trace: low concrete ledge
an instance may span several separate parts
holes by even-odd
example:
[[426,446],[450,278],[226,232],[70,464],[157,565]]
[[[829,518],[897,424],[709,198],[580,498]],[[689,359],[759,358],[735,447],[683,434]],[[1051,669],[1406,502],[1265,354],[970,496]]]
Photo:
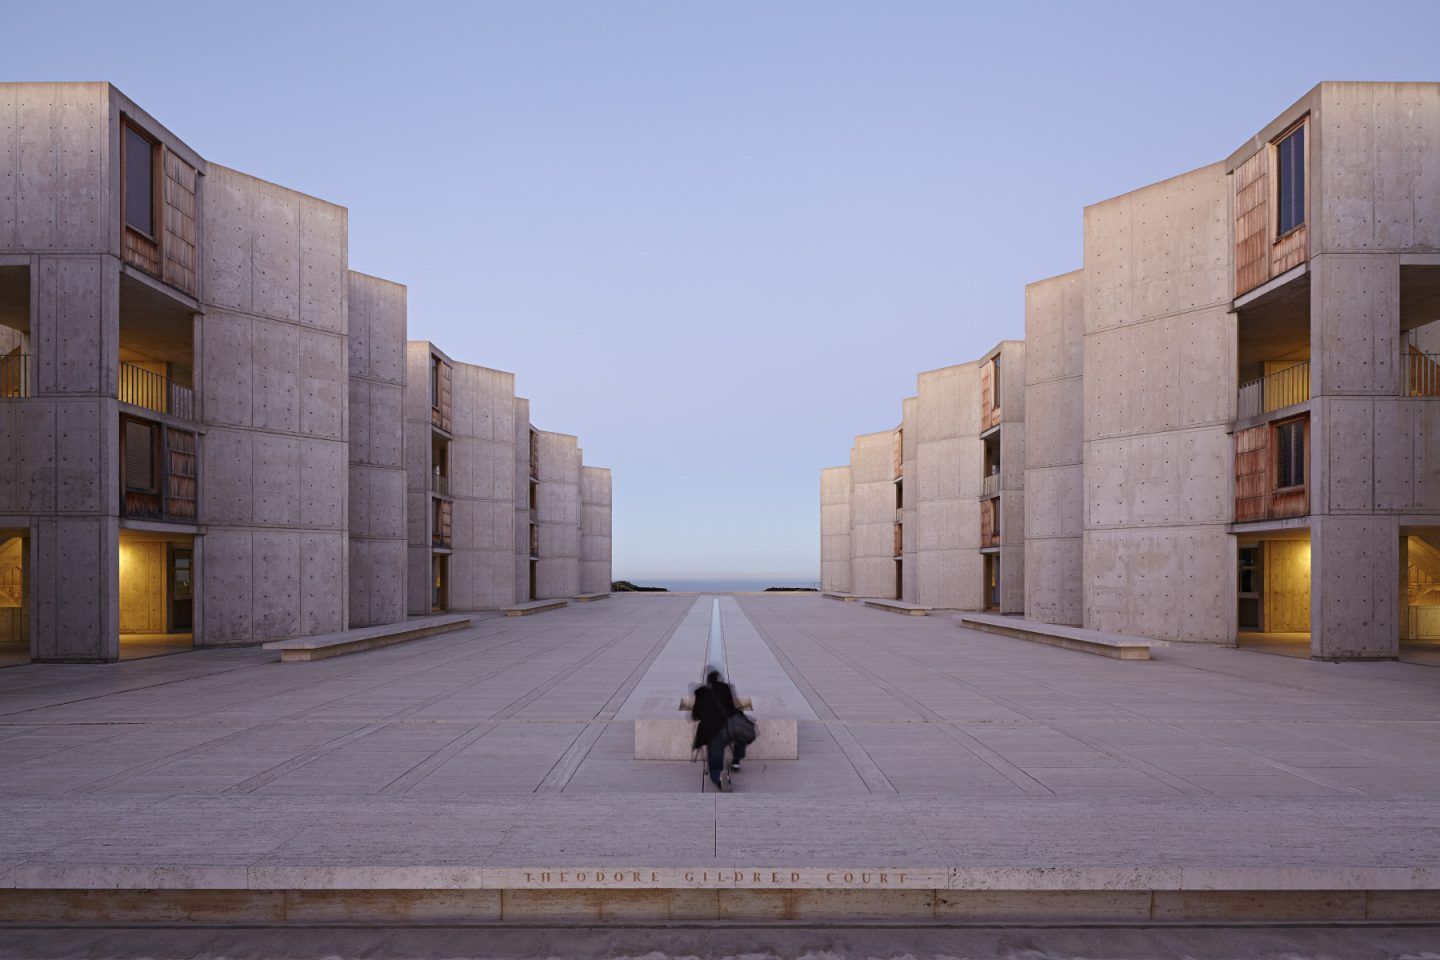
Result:
[[590,602],[609,598],[611,594],[608,592],[602,592],[600,593],[591,593],[579,595],[573,598],[577,602]]
[[356,653],[461,629],[471,624],[471,617],[460,615],[443,615],[410,619],[398,623],[361,628],[338,633],[263,643],[263,649],[281,651],[281,662],[305,662]]
[[844,602],[854,602],[860,598],[852,594],[840,592],[831,592],[827,591],[820,594],[824,597],[837,600]]
[[513,617],[525,616],[537,613],[560,608],[567,606],[569,602],[567,599],[548,599],[526,602],[503,608],[503,612],[506,616]]
[[889,612],[915,616],[927,616],[930,609],[902,601],[885,599],[868,599],[864,601],[866,606]]
[[1123,660],[1150,660],[1150,649],[1154,642],[1143,638],[1026,620],[1021,618],[982,614],[966,614],[960,618],[962,625],[987,632]]
[[[696,724],[688,718],[640,718],[635,720],[635,760],[689,761],[693,755],[692,745]],[[758,716],[754,718],[757,730],[757,739],[746,748],[746,760],[798,760],[798,721],[793,718],[772,718]]]

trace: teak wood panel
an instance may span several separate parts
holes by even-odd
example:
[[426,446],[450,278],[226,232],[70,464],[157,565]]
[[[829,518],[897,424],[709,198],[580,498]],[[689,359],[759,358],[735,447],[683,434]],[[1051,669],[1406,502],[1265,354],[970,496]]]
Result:
[[1235,258],[1235,289],[1238,296],[1264,283],[1270,278],[1268,249],[1269,227],[1269,186],[1268,166],[1269,148],[1265,147],[1245,162],[1234,172]]
[[197,484],[197,463],[196,434],[168,427],[166,433],[166,454],[167,462],[166,503],[165,508],[167,516],[178,519],[196,520]]
[[452,369],[449,363],[441,361],[437,369],[437,406],[432,407],[432,423],[447,432],[451,432],[452,390]]
[[1272,459],[1269,448],[1270,424],[1264,424],[1235,432],[1235,522],[1249,522],[1268,518],[1270,492],[1272,488]]
[[998,424],[1000,420],[1000,412],[995,391],[994,360],[984,362],[980,369],[980,416],[979,431],[983,432]]
[[432,532],[432,542],[434,546],[450,547],[452,543],[452,509],[453,505],[451,501],[436,499],[435,504],[435,528]]
[[159,245],[127,225],[123,229],[122,252],[122,259],[127,263],[153,276],[160,275],[160,250]]
[[999,508],[999,497],[980,501],[981,539],[981,547],[1000,546],[1000,536],[998,512]]
[[[1233,173],[1234,213],[1235,296],[1239,297],[1309,259],[1308,228],[1311,186],[1309,181],[1310,157],[1313,151],[1307,117],[1241,164]],[[1272,158],[1276,143],[1293,132],[1297,126],[1305,126],[1304,209],[1301,223],[1282,237],[1277,237],[1278,204],[1275,197],[1279,179],[1272,175]]]
[[196,294],[197,237],[196,170],[166,148],[163,154],[163,218],[162,247],[163,273],[161,280],[191,295]]

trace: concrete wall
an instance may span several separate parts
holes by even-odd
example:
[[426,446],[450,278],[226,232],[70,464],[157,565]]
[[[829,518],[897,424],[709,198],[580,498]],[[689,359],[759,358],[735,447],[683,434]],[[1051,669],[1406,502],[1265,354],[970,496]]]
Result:
[[1026,344],[1019,340],[1002,341],[999,350],[1002,372],[1000,385],[1001,419],[1000,429],[1001,443],[1000,515],[1001,553],[1000,613],[1023,613],[1025,604],[1025,531],[1026,367]]
[[572,597],[580,594],[580,478],[582,457],[576,437],[539,430],[538,489],[539,560],[537,566],[537,594],[539,599]]
[[1232,442],[1227,429],[1234,415],[1236,379],[1235,326],[1229,311],[1232,282],[1229,182],[1220,162],[1085,209],[1084,388],[1085,574],[1085,627],[1163,639],[1220,643],[1232,643],[1236,613],[1234,543],[1225,530],[1231,515]]
[[514,405],[514,482],[515,498],[514,503],[515,585],[514,602],[521,603],[531,599],[531,550],[530,531],[532,516],[530,505],[531,468],[529,399],[516,398]]
[[405,286],[352,271],[348,275],[347,321],[349,362],[348,503],[349,527],[349,624],[354,627],[402,621],[407,614],[407,584],[406,481],[404,431],[404,401],[407,292]]
[[581,507],[580,593],[609,593],[612,580],[612,550],[611,527],[612,485],[611,471],[607,468],[582,465],[580,494]]
[[406,373],[403,404],[406,481],[407,579],[407,607],[412,617],[431,613],[431,569],[433,520],[431,498],[432,417],[429,393],[430,363],[433,354],[449,360],[428,341],[407,341],[405,348]]
[[207,524],[198,571],[203,610],[196,645],[227,645],[333,632],[346,628],[348,591],[348,350],[347,346],[348,248],[346,209],[211,163],[206,180],[202,222],[205,311],[201,323],[201,408],[206,435],[200,446],[201,514]]
[[847,593],[851,591],[851,468],[847,466],[824,468],[821,472],[820,489],[821,563],[821,583],[823,591]]
[[852,487],[852,592],[859,596],[898,599],[894,553],[894,531],[896,520],[894,473],[894,449],[896,431],[891,430],[857,436],[852,453],[851,469]]
[[918,478],[918,466],[919,400],[918,396],[905,398],[902,404],[902,508],[901,513],[903,529],[902,534],[903,569],[902,576],[901,599],[913,603],[918,602],[919,584],[918,560],[919,528],[916,489]]
[[458,362],[453,364],[453,437],[449,449],[450,490],[453,500],[452,536],[453,544],[449,572],[449,609],[454,610],[493,609],[510,605],[515,590],[514,529],[515,396],[513,374]]
[[1024,615],[1031,620],[1079,626],[1083,620],[1083,481],[1082,446],[1084,295],[1084,273],[1076,271],[1026,286],[1025,436],[1025,528]]
[[119,633],[164,633],[167,628],[166,593],[167,566],[166,559],[167,544],[161,542],[128,540],[122,537],[119,546]]
[[919,374],[917,384],[916,481],[913,485],[918,531],[916,550],[917,579],[916,600],[921,606],[973,610],[983,607],[983,562],[980,556],[980,522],[979,495],[981,491],[983,448],[979,438],[980,398],[979,363],[965,363]]

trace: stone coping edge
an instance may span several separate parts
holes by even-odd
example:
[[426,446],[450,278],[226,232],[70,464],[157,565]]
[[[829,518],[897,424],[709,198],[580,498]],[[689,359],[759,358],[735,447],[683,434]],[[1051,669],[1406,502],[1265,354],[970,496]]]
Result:
[[0,866],[0,890],[411,890],[673,890],[700,889],[845,891],[889,889],[1014,892],[1107,891],[1163,892],[1440,891],[1440,864],[1433,867],[1109,868],[783,867],[702,866],[698,867],[638,867],[601,864],[583,868],[531,867],[525,868],[452,865],[376,866],[135,864],[62,864],[27,862]]

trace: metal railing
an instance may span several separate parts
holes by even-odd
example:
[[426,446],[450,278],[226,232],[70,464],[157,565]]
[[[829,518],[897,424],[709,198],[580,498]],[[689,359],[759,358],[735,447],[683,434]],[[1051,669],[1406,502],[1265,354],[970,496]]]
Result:
[[1268,375],[1241,385],[1238,392],[1237,417],[1241,419],[1257,416],[1297,404],[1307,402],[1310,398],[1310,364],[1307,360],[1298,362]]
[[168,376],[123,361],[119,365],[119,401],[187,420],[193,419],[193,391],[191,387],[178,383]]
[[985,475],[982,480],[982,484],[981,497],[987,497],[999,494],[1000,484],[1000,475],[998,472]]
[[1402,369],[1404,377],[1402,388],[1405,396],[1431,398],[1440,397],[1440,354],[1423,353],[1412,349],[1406,352],[1402,358]]
[[439,473],[432,473],[432,481],[431,488],[433,493],[442,496],[449,496],[449,477]]
[[29,367],[29,354],[10,354],[0,358],[0,398],[21,398],[30,396]]

